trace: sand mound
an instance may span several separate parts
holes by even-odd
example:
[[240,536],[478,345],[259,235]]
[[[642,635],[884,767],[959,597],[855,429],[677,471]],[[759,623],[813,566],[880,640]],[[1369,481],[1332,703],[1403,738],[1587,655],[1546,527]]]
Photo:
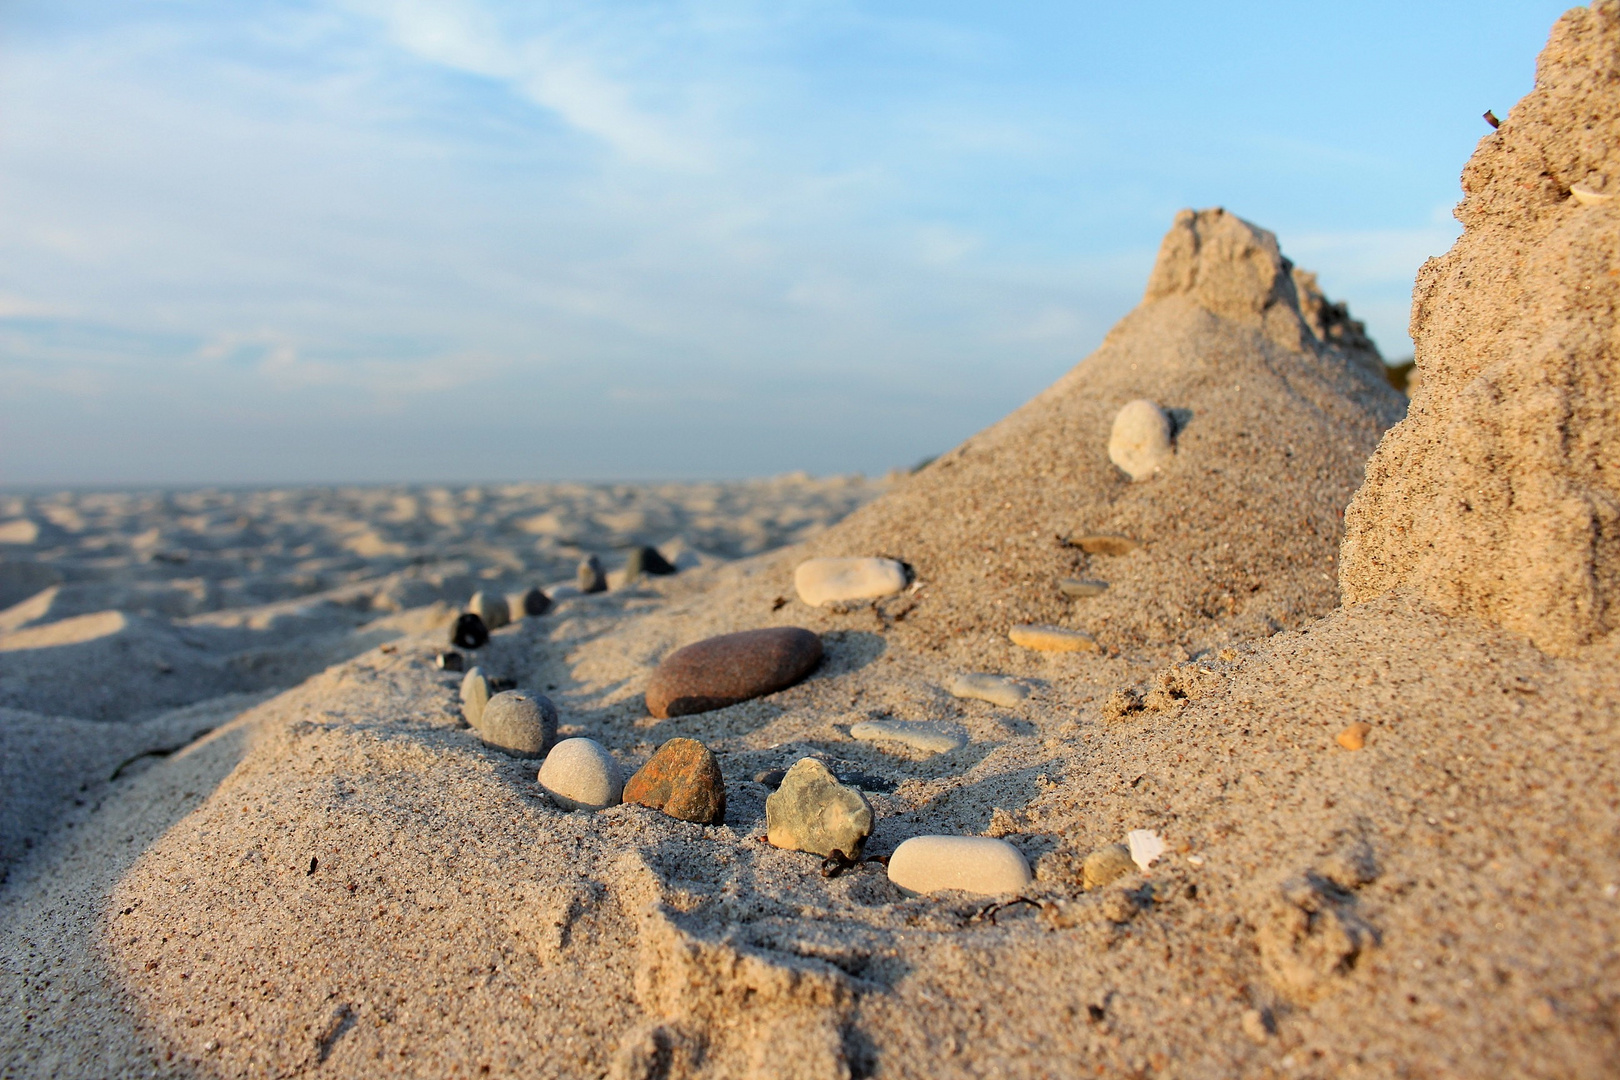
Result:
[[[1422,590],[1392,590],[1265,640],[1162,666],[1197,643],[1266,633],[1285,601],[1294,620],[1331,603],[1332,492],[1348,497],[1356,456],[1398,406],[1351,321],[1284,264],[1267,234],[1212,211],[1178,219],[1146,300],[1090,359],[1046,394],[825,535],[793,550],[559,603],[554,614],[496,631],[479,664],[557,698],[565,733],[597,737],[630,769],[669,736],[699,737],[715,751],[729,787],[725,824],[700,827],[631,805],[592,814],[559,812],[536,787],[533,765],[489,750],[456,719],[455,677],[433,669],[437,636],[407,638],[333,668],[255,709],[215,741],[152,767],[129,786],[157,802],[207,792],[235,753],[241,763],[172,828],[87,827],[62,861],[26,863],[8,900],[0,1048],[15,1073],[611,1076],[625,1080],[689,1077],[1418,1076],[1608,1077],[1619,1054],[1620,884],[1613,763],[1620,758],[1620,657],[1615,636],[1560,657],[1467,612],[1436,610]],[[878,824],[866,850],[881,857],[916,834],[998,835],[1036,865],[1034,887],[1005,908],[965,894],[906,897],[875,862],[826,878],[815,857],[763,844],[766,788],[753,773],[816,755],[866,792]],[[655,722],[639,706],[645,670],[676,643],[778,620],[824,629],[823,668],[788,691],[714,712]],[[912,562],[922,587],[874,606],[810,611],[789,599],[792,565],[807,554],[889,554]],[[1170,467],[1153,481],[1127,485],[1102,450],[1117,407],[1142,395],[1188,411]],[[1005,625],[1044,613],[1094,629],[1121,652],[1050,657],[1010,649]],[[852,739],[852,726],[879,717],[957,725],[966,745],[932,756]],[[1150,867],[1088,891],[1082,858],[1134,830],[1155,830],[1167,849]],[[1010,706],[948,698],[941,684],[965,666],[1023,674],[1030,696]],[[1049,538],[1056,532],[1126,532],[1144,543],[1101,572]],[[1046,605],[1052,577],[1084,570],[1115,583],[1088,615]],[[1549,55],[1616,20],[1611,6],[1565,17]],[[1152,662],[1163,668],[1131,710],[1101,700]],[[1457,284],[1458,341],[1496,318]],[[1262,579],[1230,608],[1199,606],[1211,580],[1233,594],[1239,571]],[[1391,527],[1371,503],[1389,484],[1387,460],[1358,505],[1367,534]],[[1463,446],[1495,421],[1456,409],[1446,436]],[[1447,556],[1463,567],[1496,541],[1461,530]],[[50,1054],[26,1053],[35,1031],[51,1032]],[[1421,305],[1420,334],[1449,311]],[[1443,401],[1444,373],[1418,395]],[[1360,750],[1337,738],[1359,722]]]
[[1541,648],[1564,653],[1620,626],[1620,328],[1620,7],[1601,2],[1561,18],[1540,61],[1536,86],[1481,143],[1463,174],[1465,198],[1457,210],[1466,232],[1449,253],[1426,264],[1417,282],[1412,321],[1421,384],[1408,418],[1384,441],[1368,467],[1367,482],[1349,509],[1342,579],[1346,602],[1362,602],[1393,589],[1411,588],[1449,612],[1477,615],[1530,636]]
[[[1130,649],[1178,644],[1191,650],[1268,634],[1324,614],[1337,604],[1335,556],[1341,533],[1341,513],[1381,432],[1401,415],[1403,400],[1384,381],[1377,355],[1338,305],[1330,304],[1281,256],[1275,237],[1220,209],[1180,214],[1163,244],[1142,304],[1111,331],[1101,347],[1049,390],[809,544],[811,554],[885,554],[911,563],[923,584],[908,644],[936,648],[962,634],[1003,634],[1013,622],[1053,623],[1092,631],[1107,645]],[[1173,463],[1154,480],[1136,484],[1110,462],[1106,448],[1115,413],[1136,398],[1152,399],[1171,412],[1177,428]],[[1142,547],[1121,557],[1089,556],[1062,540],[1090,533],[1124,533]],[[1057,581],[1068,576],[1105,579],[1111,587],[1104,595],[1075,604],[1058,592]]]

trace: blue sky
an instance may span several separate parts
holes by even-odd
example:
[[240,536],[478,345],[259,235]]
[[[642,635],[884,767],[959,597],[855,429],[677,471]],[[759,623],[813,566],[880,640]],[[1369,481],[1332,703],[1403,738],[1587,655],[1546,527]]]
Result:
[[1178,207],[1222,205],[1278,233],[1285,251],[1363,318],[1388,357],[1408,355],[1407,306],[1416,267],[1451,244],[1458,175],[1492,108],[1501,116],[1531,87],[1535,59],[1561,3],[916,3],[499,3],[494,0],[0,0],[0,485],[707,477],[889,469],[946,449],[1016,407],[1082,358],[1138,299],[1159,241]]

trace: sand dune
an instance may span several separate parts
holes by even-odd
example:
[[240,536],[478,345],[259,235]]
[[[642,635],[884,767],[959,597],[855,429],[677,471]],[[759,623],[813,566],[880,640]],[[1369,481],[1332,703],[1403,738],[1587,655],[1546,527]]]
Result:
[[[1620,816],[1620,643],[1613,633],[1616,349],[1609,265],[1620,223],[1606,178],[1620,175],[1620,4],[1566,14],[1541,59],[1537,87],[1478,148],[1466,174],[1463,239],[1421,277],[1414,322],[1421,387],[1406,419],[1355,322],[1284,259],[1271,235],[1221,210],[1177,217],[1140,305],[1076,368],[1030,404],[857,510],[863,485],[753,489],[748,533],[673,577],[647,578],[498,630],[475,657],[483,670],[557,702],[564,734],[597,738],[629,772],[675,735],[713,749],[728,787],[725,822],[705,827],[629,804],[594,813],[560,811],[536,785],[535,765],[488,748],[460,717],[456,676],[433,665],[455,597],[396,592],[387,648],[359,648],[386,591],[437,536],[457,574],[514,587],[574,541],[657,530],[711,513],[674,489],[636,500],[553,489],[556,505],[377,493],[321,510],[326,494],[274,493],[293,522],[308,517],[341,580],[319,581],[321,616],[292,596],[148,627],[222,658],[331,637],[338,662],[250,708],[184,751],[149,757],[82,807],[58,802],[61,828],[40,830],[41,810],[7,817],[29,836],[4,892],[4,1059],[16,1075],[529,1075],[565,1077],[1608,1076],[1619,1058]],[[819,857],[766,844],[765,772],[813,756],[863,791],[877,822],[865,851],[880,858],[919,834],[1004,838],[1036,869],[1019,896],[906,895],[875,860],[829,875]],[[655,720],[641,699],[653,669],[676,648],[713,634],[782,624],[818,632],[826,660],[804,683],[712,712]],[[883,556],[905,562],[913,583],[882,599],[809,608],[795,596],[794,567],[817,556]],[[133,634],[152,613],[21,619],[0,643],[5,673]],[[1157,471],[1134,483],[1109,460],[1114,416],[1136,398],[1168,409],[1175,436]],[[854,737],[852,728],[882,720],[936,725],[965,737],[945,753]],[[1106,883],[1088,877],[1087,857],[1150,831],[1165,850]],[[1008,630],[1032,621],[1089,633],[1096,650],[1047,654],[1013,645]],[[1008,675],[1030,692],[1008,705],[955,698],[944,688],[965,670]],[[121,729],[186,726],[140,677]],[[94,507],[13,511],[56,544]],[[36,742],[53,716],[33,683],[9,717]],[[154,507],[140,544],[167,552],[177,534]],[[534,566],[520,545],[494,558],[498,537],[542,538]],[[1072,576],[1109,586],[1076,598],[1058,586]],[[111,708],[87,689],[68,699],[85,712]],[[1097,533],[1122,538],[1107,555],[1080,545]],[[200,686],[229,665],[176,674]]]

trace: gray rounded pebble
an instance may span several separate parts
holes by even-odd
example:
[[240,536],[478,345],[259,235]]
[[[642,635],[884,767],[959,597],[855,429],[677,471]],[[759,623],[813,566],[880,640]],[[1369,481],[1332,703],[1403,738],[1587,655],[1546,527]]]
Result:
[[485,744],[516,757],[535,758],[543,756],[556,739],[558,720],[557,710],[547,697],[520,690],[509,690],[497,694],[489,699],[483,710],[479,731]]
[[468,606],[469,611],[481,618],[488,629],[493,630],[511,623],[510,608],[505,597],[497,593],[479,591],[473,595]]

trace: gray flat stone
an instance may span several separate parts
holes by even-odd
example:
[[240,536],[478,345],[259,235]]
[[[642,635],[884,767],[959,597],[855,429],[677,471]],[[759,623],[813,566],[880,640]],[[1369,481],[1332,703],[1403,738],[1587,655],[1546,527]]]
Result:
[[944,725],[925,721],[876,720],[857,723],[850,728],[851,736],[857,740],[880,742],[884,741],[899,742],[925,752],[945,754],[968,744],[965,735]]
[[1058,584],[1058,588],[1063,594],[1072,598],[1088,598],[1102,595],[1109,587],[1108,582],[1097,580],[1073,578],[1062,578]]
[[1028,697],[1029,691],[1027,686],[1009,677],[986,673],[963,673],[955,676],[944,684],[944,689],[955,698],[979,700],[1009,708],[1016,706]]
[[470,726],[475,729],[479,728],[484,710],[491,696],[491,691],[488,678],[480,667],[474,666],[466,671],[460,686],[460,697],[463,714]]

